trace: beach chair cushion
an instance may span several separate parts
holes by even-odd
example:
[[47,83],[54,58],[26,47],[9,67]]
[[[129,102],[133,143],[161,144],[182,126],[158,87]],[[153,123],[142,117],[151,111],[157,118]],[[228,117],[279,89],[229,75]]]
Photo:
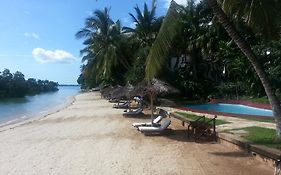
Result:
[[127,102],[123,102],[125,103],[118,104],[114,104],[113,107],[116,108],[123,108],[128,107],[129,103]]
[[[152,126],[152,123],[150,122],[146,122],[148,123],[142,122],[144,123],[133,123],[132,125],[133,127],[146,126]],[[161,125],[159,123],[163,118],[164,117],[160,115],[153,120],[153,124],[155,124],[157,126]]]
[[138,108],[124,113],[126,115],[134,115],[142,113],[143,108],[142,110],[142,108]]
[[169,120],[167,120],[162,124],[158,127],[154,126],[142,126],[138,127],[138,130],[141,132],[160,132],[164,130],[171,124],[171,120],[167,119]]

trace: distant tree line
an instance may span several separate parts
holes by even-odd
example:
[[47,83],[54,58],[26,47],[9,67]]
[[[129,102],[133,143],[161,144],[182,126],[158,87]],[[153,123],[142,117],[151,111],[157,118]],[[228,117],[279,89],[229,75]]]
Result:
[[14,73],[11,73],[9,69],[4,69],[4,71],[0,73],[0,99],[6,98],[17,97],[23,97],[27,95],[31,95],[38,94],[44,92],[57,91],[58,89],[58,83],[56,82],[45,80],[37,80],[33,78],[25,79],[24,74],[18,71]]

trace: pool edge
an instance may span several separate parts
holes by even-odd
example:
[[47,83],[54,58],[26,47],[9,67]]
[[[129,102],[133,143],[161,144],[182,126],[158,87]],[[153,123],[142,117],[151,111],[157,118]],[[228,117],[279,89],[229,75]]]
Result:
[[189,111],[203,114],[218,115],[230,117],[245,118],[245,117],[255,119],[267,120],[271,120],[271,118],[273,122],[274,120],[274,118],[270,116],[259,116],[255,115],[241,114],[226,113],[222,112],[215,112],[211,111],[203,110],[194,109],[186,107],[178,107],[175,109],[177,109],[185,111]]

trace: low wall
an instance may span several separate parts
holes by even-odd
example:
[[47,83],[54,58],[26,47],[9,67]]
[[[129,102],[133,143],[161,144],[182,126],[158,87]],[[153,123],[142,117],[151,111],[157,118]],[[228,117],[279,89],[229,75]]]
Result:
[[252,143],[243,140],[232,138],[234,137],[227,135],[229,134],[218,133],[218,143],[225,145],[229,147],[245,151],[245,152],[249,153],[249,155],[258,160],[264,162],[268,165],[274,168],[275,168],[276,164],[276,161],[280,161],[281,159],[281,151],[276,149],[270,148],[264,146],[252,144]]

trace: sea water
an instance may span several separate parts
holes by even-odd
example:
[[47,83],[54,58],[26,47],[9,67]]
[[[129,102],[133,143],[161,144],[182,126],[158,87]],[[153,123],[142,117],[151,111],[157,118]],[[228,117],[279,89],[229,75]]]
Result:
[[53,92],[43,93],[31,96],[27,96],[23,98],[18,98],[1,100],[0,103],[0,122],[1,124],[5,123],[14,122],[37,116],[40,116],[60,107],[63,107],[70,98],[80,92],[80,87],[78,86],[59,86],[59,91]]

